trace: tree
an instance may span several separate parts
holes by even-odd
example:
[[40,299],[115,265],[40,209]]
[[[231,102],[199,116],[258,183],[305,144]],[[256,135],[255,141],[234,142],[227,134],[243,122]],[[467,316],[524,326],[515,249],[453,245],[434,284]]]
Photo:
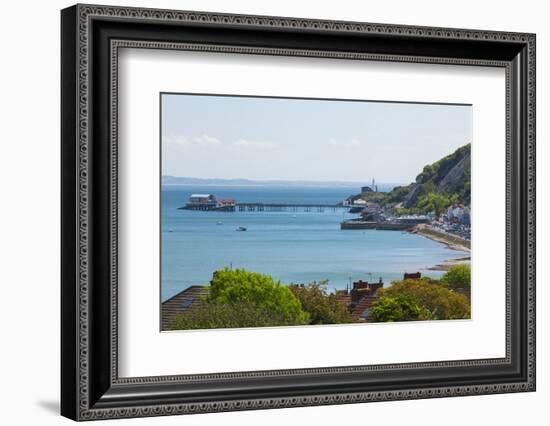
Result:
[[409,193],[413,185],[414,184],[410,184],[406,186],[397,186],[393,188],[390,192],[386,193],[384,198],[380,204],[385,205],[391,203],[397,203],[402,201],[405,196]]
[[455,265],[450,268],[441,278],[441,282],[447,287],[451,289],[469,289],[471,285],[471,268],[467,265]]
[[378,298],[373,304],[370,310],[370,317],[376,322],[386,322],[409,321],[432,319],[431,318],[430,312],[420,307],[410,298],[404,295],[398,295],[392,296],[383,296]]
[[190,308],[182,314],[178,315],[172,325],[171,329],[214,328],[229,328],[298,325],[307,324],[310,316],[302,309],[300,302],[288,288],[273,280],[271,276],[239,269],[233,270],[225,268],[214,273],[209,289],[209,295],[194,308]]
[[307,320],[292,322],[276,313],[259,309],[246,303],[237,302],[233,303],[217,303],[209,302],[205,300],[196,307],[176,316],[169,328],[173,330],[198,329],[233,328],[254,327],[260,327],[290,325],[307,324]]
[[452,204],[453,200],[443,194],[433,193],[435,192],[430,192],[418,199],[417,205],[420,210],[427,213],[433,211],[438,216],[442,213]]
[[309,314],[310,320],[309,324],[333,324],[350,323],[354,322],[354,318],[344,305],[338,302],[335,294],[328,294],[326,290],[326,282],[318,283],[314,282],[307,285],[292,284],[288,287],[299,300],[303,309]]
[[[440,284],[435,280],[428,279],[414,280],[407,279],[393,282],[390,287],[378,290],[379,299],[373,303],[373,307],[376,307],[384,297],[403,297],[415,304],[422,310],[420,319],[448,320],[451,319],[465,319],[470,318],[470,304],[468,298],[462,294],[452,291]],[[395,309],[394,305],[387,303],[388,315]],[[378,317],[383,318],[383,313],[381,312]],[[379,310],[382,310],[383,306],[381,304]],[[426,317],[426,312],[429,313]]]

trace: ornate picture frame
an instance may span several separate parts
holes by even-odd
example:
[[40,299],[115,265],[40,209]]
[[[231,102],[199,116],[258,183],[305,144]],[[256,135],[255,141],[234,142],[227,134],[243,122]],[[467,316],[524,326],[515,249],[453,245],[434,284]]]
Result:
[[[535,385],[535,34],[347,22],[87,5],[77,5],[61,11],[62,86],[61,157],[62,222],[61,347],[61,414],[74,420],[86,420],[272,408],[534,391]],[[118,334],[118,227],[117,204],[120,192],[117,183],[118,49],[129,47],[139,49],[184,50],[282,56],[499,67],[506,71],[506,177],[506,266],[506,356],[502,358],[294,369],[141,377],[119,377]]]

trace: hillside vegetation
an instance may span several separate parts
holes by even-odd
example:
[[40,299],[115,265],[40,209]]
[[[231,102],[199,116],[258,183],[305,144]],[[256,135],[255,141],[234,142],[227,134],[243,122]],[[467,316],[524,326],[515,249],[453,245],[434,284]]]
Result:
[[467,144],[461,147],[451,154],[430,165],[426,165],[414,182],[406,186],[398,186],[386,194],[381,202],[382,205],[397,204],[397,213],[425,213],[429,211],[434,211],[439,214],[450,205],[455,203],[470,204],[471,155],[471,145]]

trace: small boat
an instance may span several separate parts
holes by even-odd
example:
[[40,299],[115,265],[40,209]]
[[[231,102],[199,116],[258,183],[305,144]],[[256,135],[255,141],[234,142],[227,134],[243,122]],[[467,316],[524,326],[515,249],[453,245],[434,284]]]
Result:
[[218,225],[223,225],[223,222],[219,221],[215,224]]
[[238,231],[247,231],[247,228],[242,226],[240,226],[235,230]]

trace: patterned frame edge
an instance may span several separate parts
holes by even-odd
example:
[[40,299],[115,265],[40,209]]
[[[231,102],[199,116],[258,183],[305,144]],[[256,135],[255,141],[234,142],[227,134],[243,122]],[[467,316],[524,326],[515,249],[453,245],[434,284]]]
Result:
[[[535,104],[536,97],[535,74],[535,54],[536,38],[534,34],[381,24],[227,14],[88,5],[77,5],[78,27],[78,101],[79,109],[77,113],[78,153],[77,165],[78,187],[78,215],[77,219],[78,277],[77,309],[78,323],[78,356],[77,373],[78,379],[77,420],[151,416],[320,405],[376,401],[429,398],[524,391],[533,391],[535,387]],[[88,304],[88,235],[89,231],[88,156],[88,41],[89,20],[93,17],[108,17],[131,18],[143,20],[244,25],[265,28],[299,28],[326,31],[373,33],[389,35],[409,35],[417,37],[518,42],[526,44],[528,53],[527,95],[528,101],[528,115],[527,119],[528,147],[527,218],[529,242],[527,249],[528,337],[527,347],[528,359],[528,378],[526,382],[473,386],[452,386],[445,388],[408,389],[393,391],[343,393],[298,397],[286,397],[187,404],[180,403],[132,408],[112,408],[101,409],[89,408],[88,369]],[[111,248],[116,252],[116,245]]]
[[[111,44],[111,160],[112,167],[111,174],[111,236],[112,240],[111,251],[111,286],[113,294],[111,300],[111,321],[112,347],[117,348],[118,337],[117,320],[118,299],[117,294],[117,237],[118,215],[117,207],[118,191],[117,184],[118,140],[117,122],[118,110],[118,54],[120,48],[172,50],[223,53],[325,58],[330,59],[350,59],[374,61],[463,65],[498,67],[504,68],[507,89],[506,98],[510,98],[510,66],[506,62],[486,60],[469,60],[449,58],[420,58],[412,56],[354,53],[310,50],[261,48],[223,45],[207,45],[187,43],[169,43],[112,39]],[[307,368],[280,370],[269,370],[191,375],[152,376],[124,378],[118,378],[118,351],[112,351],[111,381],[116,384],[137,384],[168,383],[176,381],[213,380],[231,378],[237,379],[241,378],[309,374],[326,374],[342,372],[373,371],[401,369],[408,368],[474,366],[510,363],[511,330],[510,281],[507,275],[506,280],[506,349],[504,358],[495,358],[447,361],[420,362],[408,363]],[[510,226],[510,212],[507,208],[506,227]],[[507,146],[506,161],[509,165],[511,155]],[[510,137],[508,128],[506,132],[507,145],[509,145]],[[506,182],[506,191],[510,191],[510,182]],[[511,114],[507,106],[507,118]],[[510,252],[510,246],[505,249]]]

